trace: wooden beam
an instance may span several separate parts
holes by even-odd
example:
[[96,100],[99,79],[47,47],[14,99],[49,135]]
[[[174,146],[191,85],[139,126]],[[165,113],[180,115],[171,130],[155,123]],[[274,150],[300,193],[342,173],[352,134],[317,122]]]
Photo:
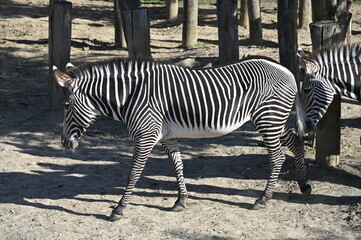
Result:
[[48,84],[49,88],[49,97],[50,109],[53,111],[57,111],[63,109],[63,89],[59,86],[58,86],[53,78],[53,65],[64,72],[66,64],[70,62],[71,36],[71,15],[72,3],[65,1],[52,1],[51,6],[49,18],[49,80]]
[[[332,102],[324,115],[317,125],[316,144],[316,162],[321,166],[335,166],[339,164],[341,126],[340,122],[341,110],[341,99],[340,95],[335,95]],[[337,44],[343,43],[346,35],[343,24],[330,20],[325,20],[309,24],[310,26],[312,45],[314,51],[323,47],[330,46]]]
[[140,58],[144,59],[151,58],[150,43],[150,22],[148,14],[148,10],[145,8],[139,8],[135,9],[128,9],[123,11],[124,19],[124,28],[127,41],[129,57],[132,58]]
[[233,62],[239,60],[238,32],[237,9],[237,0],[218,0],[217,3],[218,30],[219,46],[219,63],[222,64]]
[[297,52],[298,46],[297,23],[297,17],[298,19],[297,10],[298,6],[297,4],[297,0],[278,0],[278,37],[279,47],[280,63],[292,72],[297,80],[298,82],[298,73]]

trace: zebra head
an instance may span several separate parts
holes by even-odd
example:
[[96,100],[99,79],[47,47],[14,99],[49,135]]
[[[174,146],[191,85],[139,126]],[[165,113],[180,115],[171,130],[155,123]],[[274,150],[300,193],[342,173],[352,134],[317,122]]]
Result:
[[65,89],[64,93],[65,93],[63,106],[64,110],[64,117],[61,136],[61,141],[63,146],[69,149],[74,150],[78,147],[78,142],[81,138],[84,133],[87,129],[95,120],[96,114],[91,105],[86,95],[79,85],[79,80],[74,73],[76,72],[76,68],[72,65],[68,64],[66,68],[66,72],[59,71],[54,65],[53,70],[54,78],[58,85]]
[[328,107],[332,101],[335,91],[330,82],[325,79],[320,73],[322,70],[322,66],[316,61],[309,59],[304,55],[299,55],[299,62],[301,70],[303,74],[303,80],[302,91],[305,104],[305,112],[306,132],[314,131],[316,130],[316,126],[319,121],[325,113]]

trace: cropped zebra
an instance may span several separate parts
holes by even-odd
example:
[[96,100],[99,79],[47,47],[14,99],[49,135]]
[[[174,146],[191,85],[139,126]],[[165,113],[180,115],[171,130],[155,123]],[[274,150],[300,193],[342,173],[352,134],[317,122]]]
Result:
[[319,120],[323,117],[335,94],[339,94],[343,96],[361,101],[361,45],[345,45],[343,46],[338,46],[325,48],[318,51],[307,56],[303,53],[299,55],[301,67],[305,69],[305,77],[303,85],[303,90],[305,98],[306,108],[305,106],[306,127],[305,131],[314,131]]
[[254,204],[254,210],[263,207],[272,196],[275,185],[285,157],[281,146],[281,142],[289,147],[296,157],[297,180],[302,192],[306,195],[310,194],[311,189],[307,182],[304,165],[302,141],[285,124],[297,93],[296,82],[291,72],[277,63],[264,59],[249,59],[221,67],[202,69],[192,69],[151,61],[113,59],[113,60],[84,65],[79,67],[69,66],[65,74],[54,67],[54,76],[59,85],[67,89],[67,94],[64,106],[64,117],[62,142],[65,147],[75,149],[78,145],[78,141],[86,130],[95,120],[97,115],[103,115],[126,123],[130,135],[134,142],[133,160],[125,192],[118,205],[112,212],[109,220],[118,220],[123,214],[123,210],[129,202],[132,191],[141,174],[152,148],[160,141],[173,166],[178,184],[178,198],[173,207],[174,212],[182,210],[188,193],[185,184],[183,172],[183,165],[176,138],[196,138],[221,136],[238,128],[246,122],[252,120],[263,139],[269,155],[270,165],[270,175],[264,192]]

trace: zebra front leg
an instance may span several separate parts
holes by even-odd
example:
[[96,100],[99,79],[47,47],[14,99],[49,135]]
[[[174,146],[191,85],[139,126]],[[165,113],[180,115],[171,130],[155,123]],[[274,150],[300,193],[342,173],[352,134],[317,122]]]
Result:
[[302,138],[298,136],[294,133],[287,127],[286,126],[281,136],[281,139],[282,145],[287,146],[293,154],[295,158],[295,162],[296,178],[297,181],[303,196],[306,198],[310,196],[312,189],[308,181],[305,164],[304,163],[304,142]]
[[134,147],[133,158],[130,171],[128,178],[128,183],[122,198],[116,208],[112,212],[109,218],[110,221],[114,221],[119,219],[123,216],[123,212],[124,208],[128,205],[135,185],[139,178],[144,168],[151,151],[155,144],[145,140],[143,141],[135,141]]
[[178,141],[175,139],[171,139],[167,140],[163,140],[161,143],[165,150],[171,162],[173,169],[174,173],[175,173],[178,185],[178,198],[172,208],[172,211],[183,211],[185,208],[184,202],[188,195],[188,194],[185,183],[183,172],[183,163],[179,149],[178,145]]

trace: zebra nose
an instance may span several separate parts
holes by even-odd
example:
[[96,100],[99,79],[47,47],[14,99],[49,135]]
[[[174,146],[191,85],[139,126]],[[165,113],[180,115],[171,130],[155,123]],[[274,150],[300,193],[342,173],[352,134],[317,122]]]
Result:
[[69,149],[74,150],[77,148],[79,144],[77,140],[73,140],[69,142]]
[[78,147],[79,143],[78,142],[73,136],[69,137],[65,136],[62,140],[62,143],[63,147],[67,148],[68,149],[74,150]]

